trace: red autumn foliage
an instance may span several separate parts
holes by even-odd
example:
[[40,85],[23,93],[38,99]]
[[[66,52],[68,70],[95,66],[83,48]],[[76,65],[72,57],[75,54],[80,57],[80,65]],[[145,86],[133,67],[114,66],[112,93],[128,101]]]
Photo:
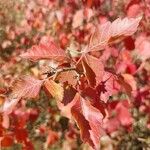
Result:
[[[30,1],[25,2],[15,3],[15,8],[24,16],[20,16],[14,18],[23,18],[18,25],[17,21],[13,24],[4,25],[5,33],[2,37],[5,37],[0,47],[0,53],[2,51],[0,62],[1,71],[0,80],[0,147],[12,147],[17,143],[21,144],[22,149],[27,150],[36,149],[36,144],[41,149],[46,149],[59,143],[62,147],[65,147],[63,142],[60,144],[60,139],[69,139],[68,142],[72,142],[72,139],[76,139],[79,146],[81,146],[81,142],[77,139],[79,134],[81,138],[82,142],[86,143],[95,150],[103,149],[103,144],[101,144],[101,138],[108,135],[113,139],[112,134],[116,132],[120,132],[128,134],[132,133],[132,139],[134,139],[135,125],[138,125],[138,116],[135,112],[135,110],[142,116],[139,120],[144,116],[146,121],[139,121],[145,123],[146,129],[149,127],[150,117],[150,104],[149,81],[150,67],[149,62],[150,54],[149,50],[150,46],[150,34],[149,30],[150,10],[150,4],[148,0],[130,0],[126,1],[116,0],[84,0],[79,2],[76,0],[66,0],[62,1],[56,0],[44,0]],[[147,141],[142,136],[135,139],[138,141],[147,145]],[[5,19],[7,12],[0,14],[0,18],[4,19],[3,23],[8,23]],[[71,144],[71,149],[80,149],[77,145]],[[10,23],[12,18],[7,18]],[[35,143],[37,138],[40,143]],[[46,68],[44,72],[40,71],[44,68]],[[76,124],[80,131],[77,131]],[[12,10],[17,16],[16,11]]]

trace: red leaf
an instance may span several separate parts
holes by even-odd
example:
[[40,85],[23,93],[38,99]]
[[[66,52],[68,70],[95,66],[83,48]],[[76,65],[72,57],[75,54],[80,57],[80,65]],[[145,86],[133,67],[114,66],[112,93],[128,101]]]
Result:
[[123,101],[123,102],[118,103],[116,107],[117,117],[121,124],[121,125],[126,126],[127,126],[131,125],[133,120],[131,115],[129,111],[129,105],[127,101]]
[[38,45],[36,45],[29,49],[28,50],[27,52],[21,55],[21,57],[32,60],[32,61],[36,61],[42,59],[50,59],[58,61],[63,61],[66,57],[65,51],[58,47],[55,43],[51,41],[47,41],[47,44],[46,42],[42,43],[41,43]]
[[11,96],[14,98],[36,98],[38,95],[40,91],[43,81],[41,80],[36,79],[30,76],[26,76],[22,77],[14,83],[14,87],[13,85]]
[[136,53],[138,58],[139,58],[143,61],[144,61],[149,58],[150,58],[150,50],[149,52],[150,44],[150,39],[143,35],[142,35],[138,37],[135,42],[135,48],[136,46],[135,53]]
[[96,89],[95,88],[87,87],[86,90],[85,88],[83,92],[82,90],[82,96],[86,98],[87,98],[87,96],[90,101],[92,105],[93,106],[99,110],[103,115],[104,116],[106,116],[105,107],[106,107],[104,102],[99,100],[99,96]]
[[86,77],[90,86],[93,87],[96,85],[96,79],[95,78],[96,76],[94,72],[87,63],[83,60],[82,63],[83,69]]
[[96,76],[96,83],[100,83],[98,82],[102,81],[102,78],[104,74],[104,66],[100,59],[97,58],[90,55],[86,55],[86,58],[85,56],[87,64],[89,65],[95,74]]
[[109,43],[115,40],[116,40],[116,38],[123,36],[129,36],[135,33],[139,24],[141,17],[137,17],[139,18],[127,18],[121,19],[119,18],[112,22],[113,23],[107,22],[103,24],[97,28],[96,27],[95,31],[91,37],[89,46],[87,50],[85,50],[86,53],[90,51],[96,51],[104,49]]
[[81,103],[82,111],[85,118],[89,123],[89,124],[91,128],[91,130],[89,130],[91,140],[93,141],[94,145],[95,148],[98,149],[99,149],[100,142],[99,144],[100,138],[103,134],[104,136],[104,130],[102,128],[102,122],[103,116],[99,110],[94,107],[87,101],[83,99],[82,98]]
[[62,102],[65,106],[66,105],[69,103],[73,100],[75,96],[77,91],[71,86],[67,85],[64,87],[64,96]]
[[132,91],[136,91],[137,87],[137,84],[135,79],[134,76],[133,76],[130,74],[123,74],[120,76],[123,76],[125,82],[131,86],[132,90]]
[[111,133],[115,131],[120,127],[120,123],[118,119],[116,118],[112,118],[108,119],[104,124],[104,127],[108,133]]
[[100,138],[104,133],[103,129],[102,128],[102,122],[103,116],[99,110],[91,105],[89,101],[87,101],[84,99],[80,97],[76,103],[72,108],[71,111],[74,118],[77,123],[79,128],[80,128],[81,140],[82,138],[83,142],[87,142],[95,149],[99,149],[99,145]]
[[19,108],[15,110],[14,109],[13,116],[14,116],[16,121],[14,123],[18,130],[20,127],[20,129],[25,127],[27,123],[28,119],[29,121],[29,116],[28,112],[24,110],[21,108],[19,110]]
[[15,136],[18,142],[25,142],[26,141],[28,137],[28,133],[26,129],[16,129],[15,132]]
[[120,18],[119,18],[112,22],[111,26],[111,30],[110,34],[111,32],[111,37],[122,36],[122,35],[127,36],[129,36],[133,34],[137,31],[137,28],[141,19],[143,18],[141,17],[137,17],[139,18],[125,18],[121,20]]
[[108,43],[108,41],[110,38],[111,37],[110,32],[111,23],[109,22],[107,22],[98,27],[96,27],[95,31],[92,35],[90,39],[90,41],[89,45],[88,50],[87,52],[92,51],[96,51],[104,49],[105,47]]
[[[136,83],[133,81],[131,80],[134,79],[132,76],[127,76],[125,73],[122,77],[122,75],[118,76],[118,80],[117,80],[119,84],[123,87],[128,95],[129,96],[131,96],[132,92],[131,94],[132,90],[135,90],[136,86]],[[134,85],[130,85],[130,84],[134,83]],[[133,88],[131,87],[133,86]]]
[[1,141],[1,146],[4,147],[8,147],[12,146],[14,142],[13,137],[12,137],[8,135],[7,135],[3,137]]
[[80,134],[82,141],[86,143],[86,142],[93,147],[94,147],[94,144],[90,137],[90,133],[89,130],[91,129],[88,122],[85,118],[81,112],[80,103],[79,98],[78,100],[74,106],[72,107],[71,111],[72,115],[77,123],[78,126],[80,130]]
[[126,49],[131,50],[135,49],[134,41],[132,37],[130,36],[126,38],[125,37],[124,42]]
[[118,60],[115,66],[116,72],[117,74],[125,72],[127,67],[133,63],[131,63],[132,61],[131,53],[130,52],[126,50],[122,50],[119,55]]
[[91,7],[94,2],[92,1],[94,0],[87,0],[86,3],[87,7]]
[[39,112],[38,109],[36,109],[30,108],[29,110],[28,108],[29,120],[34,122],[38,117],[39,116]]
[[[109,103],[108,105],[108,109],[107,109],[109,114],[109,118],[104,122],[104,127],[107,131],[111,133],[112,132],[118,129],[120,126],[121,125],[125,127],[130,127],[131,123],[132,125],[133,120],[131,115],[129,111],[130,106],[129,105],[129,104],[127,100],[122,100],[124,101],[114,101]],[[111,124],[112,126],[109,125]]]
[[117,81],[114,75],[110,73],[106,72],[105,73],[103,76],[103,81],[102,81],[98,84],[96,88],[98,93],[100,97],[100,100],[104,101],[106,103],[110,96],[112,96],[112,95],[117,93],[120,87],[118,83],[117,85]]
[[25,141],[25,145],[22,146],[22,150],[34,150],[34,147],[31,141],[27,140],[29,141]]
[[142,11],[141,8],[139,4],[134,4],[130,6],[127,11],[127,16],[130,17],[136,17],[137,16],[141,13],[142,15]]
[[63,100],[64,94],[64,90],[61,84],[54,82],[56,81],[50,80],[46,80],[44,84],[44,85],[46,89],[56,100],[61,101]]
[[56,78],[56,80],[57,80],[62,83],[65,83],[66,82],[71,85],[76,86],[77,82],[77,75],[78,75],[76,71],[74,70],[69,70],[71,71],[66,71],[60,72]]
[[57,105],[58,107],[61,111],[61,115],[62,115],[70,119],[72,118],[71,110],[74,105],[76,105],[76,104],[79,99],[79,94],[77,93],[74,98],[73,100],[68,103],[66,104],[68,105],[65,105],[62,103],[58,101],[57,100]]

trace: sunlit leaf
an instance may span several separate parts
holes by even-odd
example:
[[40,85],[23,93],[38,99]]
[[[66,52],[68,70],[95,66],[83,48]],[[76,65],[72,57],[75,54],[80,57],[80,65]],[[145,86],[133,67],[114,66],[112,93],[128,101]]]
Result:
[[38,95],[40,91],[43,81],[30,76],[24,76],[20,78],[21,79],[16,80],[12,88],[12,90],[11,97],[16,98],[36,98]]

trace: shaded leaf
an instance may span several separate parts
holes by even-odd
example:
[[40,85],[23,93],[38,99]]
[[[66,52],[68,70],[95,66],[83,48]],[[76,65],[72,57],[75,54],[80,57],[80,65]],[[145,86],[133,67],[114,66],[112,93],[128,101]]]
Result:
[[93,106],[99,110],[103,115],[104,116],[106,116],[106,114],[105,110],[106,106],[105,107],[106,104],[102,101],[100,101],[99,96],[97,92],[96,88],[87,87],[87,88],[82,91],[82,95],[86,100],[86,98],[89,99],[92,105]]
[[64,87],[64,96],[62,102],[65,106],[66,105],[71,102],[74,98],[77,92],[77,91],[71,86],[68,85]]
[[82,64],[85,75],[87,77],[88,83],[89,81],[90,86],[94,87],[96,84],[96,79],[95,78],[96,76],[94,72],[87,63],[86,63],[83,59]]
[[131,50],[135,49],[135,46],[134,39],[130,36],[126,38],[125,37],[124,42],[126,49]]

